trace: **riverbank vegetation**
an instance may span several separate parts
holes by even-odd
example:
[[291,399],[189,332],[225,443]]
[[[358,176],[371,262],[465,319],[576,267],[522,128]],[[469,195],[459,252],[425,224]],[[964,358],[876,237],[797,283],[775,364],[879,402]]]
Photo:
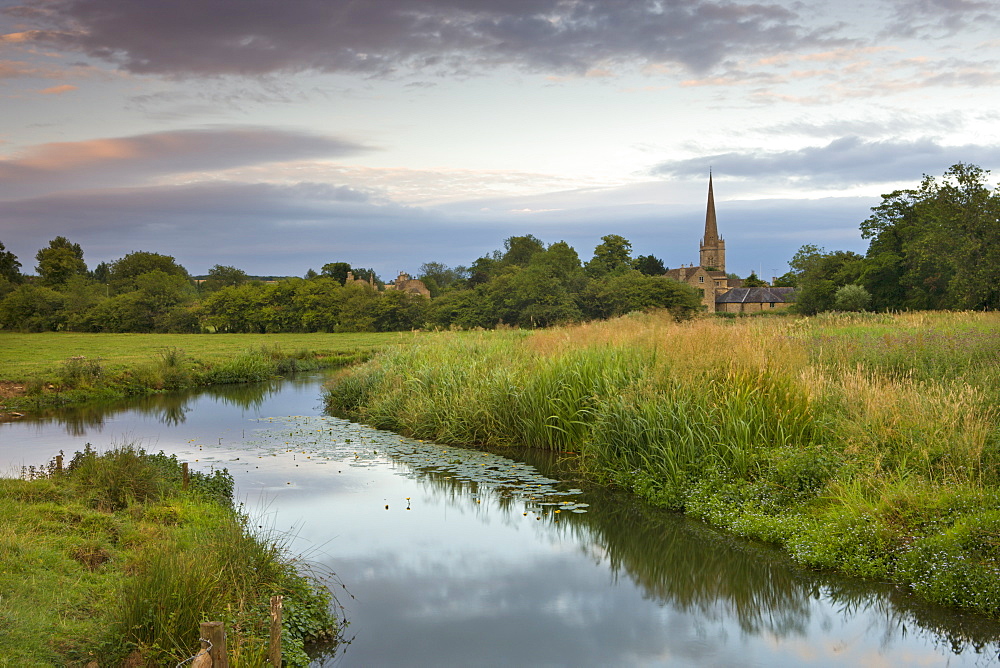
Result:
[[741,534],[779,544],[799,563],[897,583],[932,601],[1000,614],[1000,317],[996,313],[913,313],[905,314],[831,314],[814,318],[704,319],[678,323],[669,314],[636,314],[610,321],[534,332],[513,331],[443,334],[409,346],[384,350],[367,363],[342,372],[328,387],[328,406],[370,425],[445,443],[548,448],[563,453],[581,474]]
[[64,471],[55,465],[23,471],[20,479],[0,478],[0,586],[2,590],[0,650],[4,665],[31,666],[53,665],[82,666],[93,660],[102,665],[176,665],[199,650],[199,623],[207,619],[225,622],[232,666],[264,666],[269,625],[269,598],[278,594],[285,596],[285,622],[281,637],[286,666],[307,666],[305,643],[332,639],[337,631],[328,587],[301,569],[285,548],[282,538],[260,530],[232,506],[233,481],[226,471],[192,472],[187,490],[183,488],[181,466],[173,456],[149,453],[132,445],[122,445],[100,454],[88,446],[68,460]]
[[278,374],[342,366],[366,359],[375,349],[413,338],[414,334],[308,334],[203,336],[176,334],[88,334],[64,332],[27,334],[0,331],[0,412],[32,409],[97,398],[110,399],[214,384],[256,382],[267,380]]

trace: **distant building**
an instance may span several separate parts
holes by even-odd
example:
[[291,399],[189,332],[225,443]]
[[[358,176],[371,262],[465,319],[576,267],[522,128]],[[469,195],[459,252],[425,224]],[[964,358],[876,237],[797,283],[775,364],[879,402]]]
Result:
[[670,278],[685,283],[699,290],[704,308],[708,312],[746,313],[785,308],[792,302],[792,288],[743,288],[741,279],[730,279],[726,274],[725,241],[719,236],[717,222],[712,177],[710,173],[705,229],[699,248],[699,265],[683,265],[679,268],[668,270],[665,275]]
[[375,283],[373,274],[368,280],[355,277],[352,271],[348,271],[345,281],[345,285],[352,284],[358,284],[363,285],[377,291],[378,289]]
[[385,290],[393,290],[402,291],[411,294],[418,294],[430,298],[430,291],[423,282],[418,279],[411,278],[409,274],[401,271],[396,279],[385,286]]

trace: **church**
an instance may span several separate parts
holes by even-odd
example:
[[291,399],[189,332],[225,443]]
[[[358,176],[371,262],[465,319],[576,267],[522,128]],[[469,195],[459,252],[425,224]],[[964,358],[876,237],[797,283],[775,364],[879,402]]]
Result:
[[712,177],[710,173],[706,216],[704,233],[700,243],[698,265],[683,265],[679,268],[668,270],[665,275],[669,278],[688,284],[700,291],[705,312],[748,313],[775,310],[788,307],[793,301],[792,293],[794,289],[785,287],[742,287],[742,279],[729,278],[726,272],[725,241],[719,235],[716,215]]

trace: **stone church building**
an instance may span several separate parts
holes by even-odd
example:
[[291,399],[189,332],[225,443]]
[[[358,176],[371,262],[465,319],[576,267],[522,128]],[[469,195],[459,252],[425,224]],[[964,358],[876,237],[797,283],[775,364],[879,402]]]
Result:
[[731,279],[726,275],[725,241],[719,236],[716,215],[712,178],[710,173],[705,229],[699,248],[699,264],[683,265],[679,268],[668,270],[665,275],[669,278],[688,284],[700,291],[705,312],[750,313],[785,308],[791,304],[793,288],[757,287],[743,288],[741,279]]

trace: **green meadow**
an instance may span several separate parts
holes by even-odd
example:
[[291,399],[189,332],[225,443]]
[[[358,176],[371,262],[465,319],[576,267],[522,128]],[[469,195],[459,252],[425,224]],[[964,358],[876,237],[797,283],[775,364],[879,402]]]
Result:
[[55,332],[27,334],[0,332],[0,404],[11,410],[24,410],[98,398],[110,399],[213,384],[263,381],[277,374],[341,366],[365,359],[379,348],[413,341],[415,333],[308,334],[124,334]]
[[684,512],[739,534],[780,544],[798,563],[890,581],[930,600],[1000,615],[1000,313],[920,313],[899,314],[827,314],[810,318],[698,319],[677,324],[669,315],[638,314],[608,321],[534,332],[445,333],[381,351],[369,362],[341,371],[328,387],[328,407],[368,424],[443,443],[539,447],[561,452],[581,476],[627,489],[659,505]]

